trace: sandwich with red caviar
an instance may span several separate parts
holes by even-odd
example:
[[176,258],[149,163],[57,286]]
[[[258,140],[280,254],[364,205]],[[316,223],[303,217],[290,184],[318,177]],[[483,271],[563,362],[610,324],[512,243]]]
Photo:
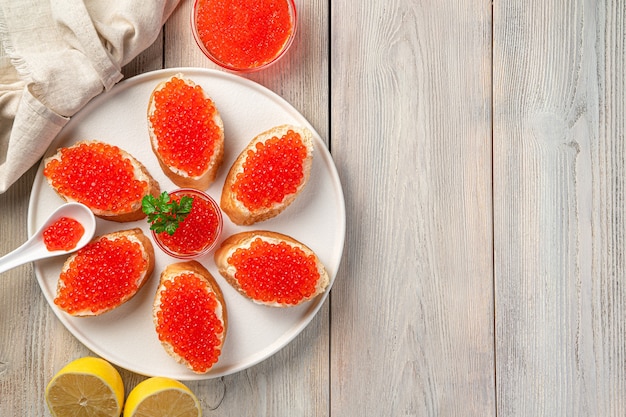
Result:
[[132,298],[150,278],[154,269],[154,250],[150,241],[138,227],[100,236],[72,255],[65,261],[59,278],[54,304],[72,316],[97,316],[120,306]]
[[209,371],[218,360],[221,353],[226,335],[228,322],[226,306],[221,289],[209,271],[197,261],[186,261],[168,265],[161,274],[159,284],[153,306],[153,319],[158,337],[166,352],[178,362],[186,366],[195,373],[203,374]]
[[90,141],[81,141],[71,146],[58,149],[56,153],[45,160],[43,173],[49,184],[61,198],[69,202],[80,202],[90,208],[95,215],[103,219],[121,222],[127,222],[139,220],[145,217],[142,208],[142,198],[147,195],[159,196],[160,185],[150,174],[144,165],[127,152],[116,146],[95,140]]
[[224,184],[219,205],[236,225],[249,225],[275,217],[291,204],[303,190],[309,178],[313,159],[313,141],[312,134],[308,129],[291,125],[281,125],[268,130],[253,138],[231,166]]
[[152,148],[164,173],[179,187],[206,190],[215,179],[223,158],[224,148],[224,128],[220,114],[214,103],[201,87],[182,74],[178,74],[156,85],[150,97],[148,107],[148,129]]
[[216,264],[221,275],[241,294],[259,304],[277,307],[286,307],[298,305],[311,299],[325,291],[329,284],[329,276],[324,266],[314,252],[304,244],[289,236],[280,233],[268,231],[251,231],[237,233],[224,240],[214,255]]

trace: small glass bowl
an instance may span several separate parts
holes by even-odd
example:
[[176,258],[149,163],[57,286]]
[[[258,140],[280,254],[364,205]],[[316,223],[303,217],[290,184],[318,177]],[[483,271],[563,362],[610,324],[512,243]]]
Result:
[[181,250],[177,248],[170,247],[171,241],[181,243],[186,235],[191,231],[196,232],[200,231],[204,232],[204,229],[194,227],[192,223],[184,224],[188,221],[195,222],[197,213],[192,206],[192,211],[183,221],[174,234],[170,237],[166,232],[156,233],[152,231],[153,240],[162,251],[170,256],[180,259],[190,259],[199,257],[211,251],[216,245],[223,228],[223,219],[220,207],[214,199],[204,192],[195,189],[187,188],[182,188],[169,192],[170,196],[188,196],[201,199],[207,203],[207,209],[216,216],[217,223],[211,233],[202,237],[207,239],[200,247],[195,247],[189,250]]
[[[191,25],[194,38],[201,51],[215,64],[227,70],[238,73],[248,73],[264,69],[276,62],[285,54],[293,42],[296,33],[297,25],[297,12],[294,0],[284,0],[288,6],[291,24],[291,31],[281,49],[273,56],[267,58],[260,63],[251,64],[250,66],[239,66],[236,64],[225,62],[218,57],[211,53],[205,44],[202,40],[197,26],[200,3],[207,3],[213,0],[195,0],[194,3],[191,16]],[[251,0],[252,3],[257,0]]]

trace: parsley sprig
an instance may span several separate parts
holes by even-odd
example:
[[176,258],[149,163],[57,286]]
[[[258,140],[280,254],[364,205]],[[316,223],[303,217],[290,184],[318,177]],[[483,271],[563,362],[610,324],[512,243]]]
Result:
[[186,217],[190,213],[192,206],[193,198],[188,196],[184,196],[178,201],[170,198],[168,192],[163,192],[158,198],[151,195],[144,196],[142,200],[142,211],[147,215],[150,225],[150,229],[157,233],[165,232],[172,236],[179,225]]

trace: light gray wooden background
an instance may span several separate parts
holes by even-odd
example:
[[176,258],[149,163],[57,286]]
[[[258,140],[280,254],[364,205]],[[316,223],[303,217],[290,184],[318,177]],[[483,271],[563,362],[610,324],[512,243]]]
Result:
[[[329,145],[344,188],[347,216],[347,237],[342,264],[329,300],[307,329],[274,357],[232,376],[188,384],[201,399],[205,416],[626,416],[626,230],[625,57],[626,51],[625,2],[616,0],[523,0],[352,1],[298,0],[300,30],[292,50],[277,66],[248,77],[276,91],[303,113]],[[66,361],[90,353],[62,327],[43,299],[29,265],[3,274],[0,280],[0,416],[48,416],[43,394],[46,383]],[[183,1],[164,28],[162,38],[124,69],[127,76],[165,67],[192,66],[214,68],[195,47],[189,28],[190,1]],[[27,203],[34,174],[33,169],[0,198],[0,255],[9,251],[26,238]],[[128,390],[144,378],[121,369]]]

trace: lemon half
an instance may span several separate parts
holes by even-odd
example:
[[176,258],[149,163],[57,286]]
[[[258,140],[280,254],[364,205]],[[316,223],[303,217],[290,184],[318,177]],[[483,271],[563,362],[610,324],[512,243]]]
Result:
[[124,387],[122,379],[117,370],[109,363],[103,359],[92,357],[84,357],[75,360],[66,365],[53,377],[46,388],[45,394],[46,402],[52,415],[56,417],[74,416],[79,417],[119,417],[124,401]]
[[153,377],[143,381],[136,386],[128,395],[124,409],[124,417],[163,417],[167,416],[186,417],[201,417],[202,413],[198,399],[188,387],[176,380],[164,377]]

